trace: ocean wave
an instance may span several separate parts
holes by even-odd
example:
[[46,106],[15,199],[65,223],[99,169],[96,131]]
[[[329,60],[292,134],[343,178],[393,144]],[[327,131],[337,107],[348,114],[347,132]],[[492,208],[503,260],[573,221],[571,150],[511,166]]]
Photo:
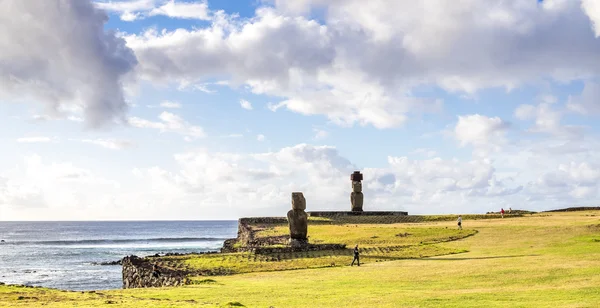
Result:
[[8,241],[2,242],[2,245],[45,245],[60,246],[83,245],[89,245],[132,244],[145,244],[168,243],[178,243],[201,242],[213,242],[226,240],[226,238],[210,237],[177,237],[175,238],[158,238],[136,239],[95,239],[73,240],[59,240],[37,241]]

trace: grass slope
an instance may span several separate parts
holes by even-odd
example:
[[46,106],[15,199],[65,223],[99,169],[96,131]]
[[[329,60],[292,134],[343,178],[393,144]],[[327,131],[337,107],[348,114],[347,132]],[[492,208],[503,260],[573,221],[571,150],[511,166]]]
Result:
[[[352,249],[355,244],[360,243],[361,261],[365,263],[381,262],[402,259],[444,255],[465,252],[461,249],[444,247],[435,244],[463,238],[475,234],[475,230],[458,230],[454,228],[440,227],[434,228],[423,226],[407,227],[401,224],[342,224],[338,221],[332,224],[323,224],[324,220],[312,221],[309,225],[310,234],[309,241],[314,244],[346,244],[348,248],[343,250],[329,250],[302,252],[266,253],[256,253],[252,252],[219,254],[213,255],[194,255],[158,258],[162,263],[170,266],[208,273],[213,272],[234,274],[241,273],[340,266],[347,266],[352,258]],[[289,234],[288,225],[275,224],[261,227],[265,228],[256,234],[256,238],[280,237]]]
[[[508,219],[478,220],[464,220],[465,227],[476,229],[478,234],[461,240],[434,244],[448,250],[469,250],[466,253],[417,259],[409,259],[386,262],[372,262],[360,267],[339,267],[241,274],[232,276],[212,277],[196,285],[177,288],[116,290],[92,293],[64,292],[39,288],[0,286],[0,307],[242,307],[387,307],[600,307],[600,211],[590,212],[548,213]],[[454,221],[437,221],[406,225],[399,228],[454,228]]]

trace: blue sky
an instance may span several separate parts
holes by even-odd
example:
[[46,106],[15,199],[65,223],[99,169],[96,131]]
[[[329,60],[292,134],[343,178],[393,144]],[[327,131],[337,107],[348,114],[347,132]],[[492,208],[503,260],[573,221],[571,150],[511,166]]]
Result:
[[[365,208],[373,210],[403,210],[416,214],[439,213],[481,213],[507,207],[539,210],[578,205],[597,205],[600,176],[598,115],[600,30],[600,7],[592,1],[513,0],[494,5],[472,1],[451,4],[434,0],[429,7],[410,1],[268,1],[178,1],[170,0],[74,1],[72,6],[57,6],[54,0],[41,3],[14,2],[10,11],[0,13],[0,25],[9,31],[0,40],[0,63],[11,63],[0,68],[0,147],[4,149],[0,163],[0,220],[195,219],[233,219],[241,216],[282,215],[289,209],[291,191],[304,191],[310,209],[348,210],[351,188],[347,175],[357,169],[364,173]],[[26,24],[20,16],[43,13],[46,18]]]

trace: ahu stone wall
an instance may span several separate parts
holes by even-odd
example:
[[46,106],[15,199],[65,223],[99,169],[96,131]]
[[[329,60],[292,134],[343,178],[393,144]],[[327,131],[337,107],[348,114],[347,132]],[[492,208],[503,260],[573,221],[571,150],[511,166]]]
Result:
[[134,256],[128,256],[122,259],[123,289],[134,288],[163,287],[168,287],[185,285],[190,283],[187,272],[178,270],[174,270],[167,268],[156,266],[148,260]]

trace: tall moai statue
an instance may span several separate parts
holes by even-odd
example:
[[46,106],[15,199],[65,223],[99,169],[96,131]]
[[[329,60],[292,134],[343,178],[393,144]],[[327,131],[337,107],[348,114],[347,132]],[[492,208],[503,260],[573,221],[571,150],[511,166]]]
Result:
[[364,197],[362,191],[362,184],[363,176],[360,171],[356,171],[351,175],[352,187],[353,190],[351,194],[351,210],[355,212],[363,212],[363,203]]
[[293,246],[301,246],[307,243],[307,224],[308,216],[305,211],[306,207],[306,201],[304,197],[302,192],[292,192],[292,209],[287,213],[287,217],[290,231],[290,244]]

